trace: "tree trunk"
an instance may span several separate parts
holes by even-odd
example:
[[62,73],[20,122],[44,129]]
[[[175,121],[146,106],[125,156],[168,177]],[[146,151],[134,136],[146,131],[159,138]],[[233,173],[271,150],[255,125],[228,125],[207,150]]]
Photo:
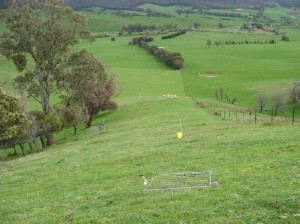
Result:
[[88,115],[86,124],[86,128],[90,128],[92,125],[92,121],[94,113],[93,114],[93,109],[89,109],[91,110],[88,110]]
[[41,143],[43,148],[46,148],[46,145],[44,141],[43,136],[41,136],[40,139]]
[[27,154],[25,150],[24,149],[23,145],[21,144],[19,144],[20,147],[22,151],[22,153],[24,157],[28,155]]
[[258,113],[262,113],[263,109],[263,106],[261,104],[260,108],[260,112]]
[[74,129],[74,135],[77,135],[77,127],[74,123],[73,127]]
[[[43,78],[43,75],[40,63],[37,60],[36,65],[37,63],[38,77],[40,90],[40,94],[43,111],[46,116],[50,111],[50,87],[51,77],[51,73],[47,74],[46,79]],[[50,146],[54,144],[55,143],[54,140],[53,133],[47,133],[46,135],[47,141],[47,145]],[[44,144],[43,145],[44,147]]]
[[14,151],[14,154],[17,155],[16,146],[13,147]]
[[86,128],[90,128],[92,125],[92,116],[89,116],[86,124]]
[[294,125],[295,119],[295,111],[296,107],[294,105],[292,112],[292,125]]
[[47,146],[51,146],[51,145],[55,144],[53,133],[54,132],[49,132],[46,134],[47,142]]
[[30,151],[32,154],[33,150],[32,145],[29,141],[28,143],[30,148]]
[[276,107],[274,112],[274,116],[277,116],[278,108],[279,107]]
[[33,140],[33,144],[37,147],[38,151],[41,151],[42,150],[38,145],[35,140]]

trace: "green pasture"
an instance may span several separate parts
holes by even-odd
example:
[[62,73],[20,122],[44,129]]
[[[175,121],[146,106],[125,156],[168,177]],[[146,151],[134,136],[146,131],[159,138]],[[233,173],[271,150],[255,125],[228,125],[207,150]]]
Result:
[[[174,13],[174,17],[169,18],[159,17],[148,17],[144,15],[129,17],[122,17],[114,14],[115,11],[107,10],[99,14],[90,12],[83,12],[87,17],[88,25],[90,30],[95,33],[114,33],[122,30],[122,27],[131,24],[153,25],[162,26],[168,24],[176,24],[183,29],[187,29],[189,26],[193,26],[195,22],[199,22],[202,29],[217,29],[218,23],[222,22],[225,26],[231,28],[236,27],[240,27],[247,22],[243,19],[239,18],[229,18],[229,20],[224,20],[222,17],[202,14],[201,13],[185,14],[178,15]],[[173,9],[180,9],[180,7],[170,7]],[[164,8],[163,6],[159,8]]]
[[[222,87],[229,98],[238,98],[238,107],[230,107],[234,109],[256,108],[255,96],[265,94],[270,98],[276,92],[284,93],[287,99],[294,82],[300,79],[299,51],[300,47],[300,30],[284,29],[291,42],[281,42],[281,35],[257,34],[252,33],[246,34],[227,32],[243,23],[242,20],[223,21],[231,26],[221,31],[215,27],[221,20],[215,18],[205,19],[199,14],[177,16],[170,19],[142,17],[125,18],[112,15],[109,11],[98,14],[84,12],[88,17],[89,26],[93,32],[117,32],[124,25],[137,23],[150,24],[160,24],[177,23],[186,25],[198,20],[207,32],[190,32],[172,39],[162,40],[160,36],[154,36],[154,42],[150,43],[162,47],[169,51],[180,52],[185,60],[184,69],[177,71],[167,67],[138,46],[127,45],[133,37],[116,37],[115,42],[109,38],[97,38],[92,45],[84,43],[79,44],[75,50],[86,49],[108,66],[111,74],[116,76],[119,92],[115,99],[120,107],[114,112],[102,112],[94,119],[92,128],[86,130],[81,123],[76,137],[71,128],[55,133],[56,144],[38,153],[32,153],[23,158],[18,150],[19,156],[11,157],[12,149],[0,150],[0,175],[0,211],[1,223],[7,224],[14,223],[186,223],[298,223],[300,211],[299,139],[300,129],[299,123],[292,126],[290,122],[270,124],[270,116],[259,114],[261,121],[257,124],[233,115],[225,119],[195,105],[195,99],[215,109],[230,108],[215,100],[214,89]],[[218,180],[220,188],[148,192],[139,177],[142,173],[151,181],[158,175],[190,171],[212,171],[213,180]],[[3,87],[12,91],[12,77],[17,73],[12,63],[0,57],[0,80],[9,82]],[[277,45],[236,45],[206,46],[207,40],[213,41],[266,41],[276,39]],[[180,131],[179,117],[182,123],[183,139],[176,139],[176,133]],[[105,129],[100,133],[97,127],[104,121]],[[175,94],[180,99],[169,99],[166,94]],[[52,98],[52,105],[58,102],[57,95]],[[37,104],[31,103],[30,108],[37,109]],[[177,7],[167,7],[170,11]]]
[[[213,32],[188,32],[187,34],[170,40],[158,40],[154,43],[159,46],[166,46],[168,50],[181,52],[185,60],[185,65],[183,71],[183,82],[187,95],[191,95],[198,98],[211,99],[215,99],[214,92],[216,88],[223,87],[228,97],[233,98],[235,97],[239,99],[239,104],[252,107],[256,107],[256,95],[261,94],[265,94],[270,96],[276,92],[280,92],[286,95],[287,98],[294,82],[300,78],[300,69],[298,61],[300,55],[298,49],[300,45],[299,33],[293,32],[291,33],[294,40],[291,42],[285,42],[281,41],[281,36],[267,35],[256,35],[232,34]],[[264,41],[272,39],[278,40],[276,45],[264,44],[252,45],[225,45],[208,47],[206,44],[207,40],[215,41],[224,40],[222,41],[231,40],[238,41],[249,40],[253,41],[255,40]]]
[[80,46],[86,49],[92,53],[108,66],[111,73],[116,76],[119,84],[120,94],[117,99],[131,98],[149,96],[160,96],[167,94],[185,95],[182,83],[182,75],[181,71],[177,71],[169,68],[154,58],[142,49],[136,46],[131,46],[127,44],[133,38],[116,38],[116,42],[112,42],[109,38],[96,39],[96,42],[91,45],[87,44]]
[[280,7],[276,7],[274,8],[266,8],[264,12],[264,16],[265,15],[271,18],[277,20],[275,21],[279,21],[283,18],[282,17],[286,16],[286,13],[287,9]]

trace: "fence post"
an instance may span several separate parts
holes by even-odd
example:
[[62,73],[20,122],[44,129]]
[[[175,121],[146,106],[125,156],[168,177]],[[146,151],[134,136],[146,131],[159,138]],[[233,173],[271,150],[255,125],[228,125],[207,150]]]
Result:
[[257,115],[255,110],[255,125],[257,122]]
[[224,121],[226,117],[225,118],[226,114],[226,111],[224,109]]

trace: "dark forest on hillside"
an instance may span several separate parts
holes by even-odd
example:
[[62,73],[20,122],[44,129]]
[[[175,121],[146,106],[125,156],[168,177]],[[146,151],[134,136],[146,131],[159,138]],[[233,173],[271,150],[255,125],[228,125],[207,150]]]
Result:
[[[165,1],[157,0],[64,0],[67,4],[76,9],[80,9],[89,7],[94,6],[100,6],[105,8],[116,9],[126,9],[139,6],[143,4],[148,3],[164,6],[176,5],[191,6],[198,8],[206,9],[215,8],[260,8],[268,3],[278,3],[283,6],[288,7],[300,7],[300,0],[163,0]],[[0,8],[3,8],[5,0],[0,0]]]
[[165,1],[157,0],[65,0],[68,4],[74,8],[78,9],[93,6],[101,6],[107,8],[115,9],[130,8],[138,6],[146,3],[150,3],[163,6],[178,5],[193,6],[193,7],[206,9],[213,8],[260,8],[268,3],[278,3],[286,7],[300,7],[300,0],[163,0]]

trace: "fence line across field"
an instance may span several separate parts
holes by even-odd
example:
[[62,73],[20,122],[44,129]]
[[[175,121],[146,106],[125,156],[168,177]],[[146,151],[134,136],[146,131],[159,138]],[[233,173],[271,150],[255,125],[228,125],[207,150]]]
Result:
[[251,123],[256,123],[254,124],[261,123],[278,123],[293,124],[300,123],[300,120],[297,120],[284,117],[278,117],[271,114],[272,115],[266,115],[259,113],[255,111],[244,111],[228,110],[209,107],[205,107],[207,108],[203,108],[206,112],[213,115],[218,116],[224,120],[238,120]]

